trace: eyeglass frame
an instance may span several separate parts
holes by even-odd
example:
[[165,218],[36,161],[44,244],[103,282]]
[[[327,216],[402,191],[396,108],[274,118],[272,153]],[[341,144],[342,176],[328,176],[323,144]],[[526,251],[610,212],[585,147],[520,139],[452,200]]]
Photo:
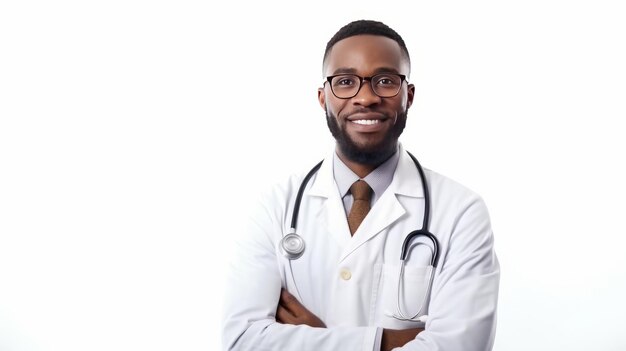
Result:
[[[336,98],[341,99],[350,99],[355,97],[360,91],[363,86],[364,80],[369,80],[372,91],[375,95],[381,98],[391,98],[397,96],[402,88],[402,83],[405,82],[409,83],[406,75],[394,73],[382,73],[376,74],[372,76],[366,77],[362,77],[356,74],[346,73],[343,73],[334,75],[327,76],[324,84],[328,81],[331,91]],[[372,78],[382,75],[392,75],[397,76],[401,79],[398,90],[394,95],[388,96],[381,96],[377,94],[373,85],[372,84]],[[355,93],[355,94],[349,97],[338,97],[334,91],[332,84],[332,79],[340,76],[354,76],[358,78],[360,82],[359,87]]]

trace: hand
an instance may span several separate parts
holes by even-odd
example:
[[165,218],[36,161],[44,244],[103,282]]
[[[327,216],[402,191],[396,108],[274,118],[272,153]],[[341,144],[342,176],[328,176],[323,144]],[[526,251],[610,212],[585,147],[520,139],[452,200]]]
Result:
[[389,351],[396,347],[401,347],[415,338],[424,329],[420,328],[415,328],[411,329],[402,330],[384,329],[383,331],[381,345],[381,351]]
[[292,295],[286,290],[282,288],[279,302],[276,313],[276,318],[277,322],[284,324],[300,325],[304,324],[313,327],[326,328],[326,325],[315,315],[307,309]]

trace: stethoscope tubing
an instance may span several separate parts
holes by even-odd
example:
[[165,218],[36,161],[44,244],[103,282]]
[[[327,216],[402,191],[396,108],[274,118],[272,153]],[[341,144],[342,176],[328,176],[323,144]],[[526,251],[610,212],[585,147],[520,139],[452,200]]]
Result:
[[[424,322],[427,316],[418,317],[425,305],[427,299],[431,292],[435,269],[437,266],[439,258],[439,247],[437,238],[428,231],[430,216],[430,195],[424,171],[418,161],[411,153],[407,151],[417,168],[422,183],[424,199],[424,210],[422,228],[414,231],[408,234],[403,242],[400,257],[401,264],[398,281],[397,311],[391,316],[399,320]],[[433,246],[431,254],[429,281],[420,309],[415,315],[409,316],[405,315],[400,306],[400,296],[403,284],[402,283],[404,272],[405,261],[410,252],[411,242],[416,238],[421,236],[426,237],[432,242]],[[289,260],[289,267],[293,282],[295,287],[295,281],[291,264],[292,260],[297,259],[303,255],[305,245],[304,240],[296,233],[297,221],[304,190],[312,177],[320,168],[324,160],[322,160],[310,170],[303,180],[299,188],[294,205],[293,210],[290,229],[287,235],[285,235],[279,244],[280,251]],[[296,285],[296,291],[299,296],[299,292]]]
[[[436,237],[431,233],[428,230],[430,218],[430,194],[424,171],[417,159],[408,150],[407,153],[411,158],[416,166],[421,180],[424,197],[424,213],[422,227],[421,229],[411,232],[405,239],[402,248],[400,258],[402,260],[406,259],[411,241],[417,236],[424,235],[428,237],[433,242],[434,248],[434,254],[431,260],[431,264],[436,268],[439,257],[439,250]],[[322,160],[311,169],[302,181],[297,194],[293,209],[290,228],[288,235],[296,235],[297,222],[302,198],[306,186],[312,177],[321,167],[323,160]],[[292,256],[298,256],[290,259],[299,258],[302,254],[300,253]]]
[[315,166],[308,173],[303,180],[301,185],[298,191],[293,211],[290,229],[290,233],[295,233],[300,206],[301,200],[306,186],[310,179],[320,168],[323,162],[323,159]]

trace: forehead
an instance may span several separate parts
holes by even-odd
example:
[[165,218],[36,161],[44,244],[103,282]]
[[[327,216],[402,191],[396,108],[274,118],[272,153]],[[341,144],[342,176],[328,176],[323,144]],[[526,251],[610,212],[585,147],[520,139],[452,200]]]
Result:
[[333,46],[326,60],[324,71],[325,75],[331,75],[335,74],[339,71],[352,70],[357,74],[368,75],[382,69],[391,69],[396,71],[401,74],[408,74],[409,70],[409,64],[398,43],[392,39],[383,36],[373,35],[357,35],[340,40]]

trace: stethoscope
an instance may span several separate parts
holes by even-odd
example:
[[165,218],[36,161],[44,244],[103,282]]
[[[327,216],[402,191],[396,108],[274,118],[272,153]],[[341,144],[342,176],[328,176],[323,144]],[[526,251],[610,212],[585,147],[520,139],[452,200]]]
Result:
[[[410,152],[406,151],[414,162],[419,174],[423,188],[425,204],[422,228],[418,230],[413,231],[407,235],[403,243],[400,258],[400,269],[397,286],[397,305],[395,313],[385,313],[389,316],[404,321],[425,322],[428,316],[424,314],[420,316],[430,294],[434,277],[434,272],[438,262],[439,256],[439,246],[437,238],[431,233],[428,230],[430,211],[430,198],[429,191],[423,169],[416,158]],[[417,313],[412,315],[404,312],[401,306],[401,293],[403,290],[403,283],[405,264],[405,260],[409,255],[414,246],[411,246],[411,242],[418,237],[423,237],[428,238],[432,242],[429,279],[427,288],[420,308]],[[305,243],[302,237],[296,233],[296,227],[298,215],[303,194],[307,184],[313,175],[321,168],[323,160],[313,167],[303,180],[299,188],[293,210],[290,229],[287,235],[285,235],[279,244],[279,250],[288,260],[291,269],[291,260],[297,259],[303,255],[305,248]],[[426,245],[420,242],[415,245]]]

